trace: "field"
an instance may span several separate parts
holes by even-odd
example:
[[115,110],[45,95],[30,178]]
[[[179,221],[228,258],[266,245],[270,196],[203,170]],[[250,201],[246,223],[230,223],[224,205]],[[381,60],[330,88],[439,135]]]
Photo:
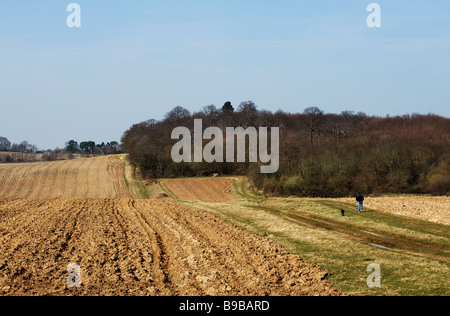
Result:
[[[315,199],[266,197],[255,192],[245,178],[160,179],[156,182],[146,182],[139,178],[139,170],[130,164],[126,155],[19,164],[0,164],[0,295],[182,295],[251,295],[450,295],[450,266],[448,218],[450,211],[448,197],[415,196],[367,197],[363,214],[358,214],[353,199]],[[366,269],[370,263],[380,264],[382,282],[380,288],[368,288],[366,280],[369,274]],[[81,287],[70,287],[68,266],[74,263],[80,267]]]
[[126,186],[125,180],[123,176],[123,163],[116,157],[110,156],[85,159],[79,159],[49,162],[41,162],[21,164],[20,163],[10,164],[0,164],[0,198],[126,198],[131,196]]
[[[441,224],[450,225],[450,198],[446,197],[422,196],[409,196],[395,195],[397,196],[385,197],[375,197],[366,199],[364,205],[370,209],[376,209],[377,211],[400,215],[403,215]],[[336,199],[337,201],[341,201],[349,203],[354,203],[354,198],[345,198],[343,199]]]
[[[343,295],[327,278],[327,271],[306,261],[300,256],[290,252],[272,240],[246,231],[208,211],[184,205],[170,198],[160,199],[136,199],[131,197],[142,191],[143,186],[139,185],[129,167],[124,165],[124,157],[112,156],[63,161],[0,165],[0,295]],[[73,263],[79,265],[80,287],[70,287],[68,266]]]
[[216,203],[230,201],[234,198],[232,192],[231,194],[232,179],[228,178],[201,178],[199,179],[184,179],[168,180],[164,182],[165,186],[172,192],[175,194],[178,199],[186,201],[200,201]]

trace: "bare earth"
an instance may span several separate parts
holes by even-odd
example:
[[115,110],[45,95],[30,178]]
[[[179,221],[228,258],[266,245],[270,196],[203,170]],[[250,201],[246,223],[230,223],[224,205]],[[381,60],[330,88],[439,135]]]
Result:
[[164,182],[168,189],[174,193],[178,199],[185,201],[201,201],[215,203],[227,202],[234,198],[231,192],[232,180],[225,178],[201,178],[197,179],[182,179],[168,180]]
[[[0,165],[0,295],[341,295],[324,277],[327,272],[306,262],[268,239],[251,234],[207,212],[181,206],[175,202],[167,200],[132,200],[123,179],[123,164],[117,156],[57,162],[14,165]],[[66,269],[71,262],[80,265],[81,288],[69,288],[67,284],[69,273]]]
[[[364,207],[384,212],[395,214],[408,216],[420,219],[443,224],[450,225],[450,197],[417,196],[398,196],[394,197],[367,197],[364,202]],[[357,204],[356,203],[354,198],[344,198],[340,199],[334,199],[340,201]]]

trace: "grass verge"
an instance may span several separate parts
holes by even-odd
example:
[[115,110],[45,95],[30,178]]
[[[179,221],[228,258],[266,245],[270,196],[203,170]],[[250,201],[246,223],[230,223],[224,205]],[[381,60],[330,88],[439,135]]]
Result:
[[146,199],[150,198],[149,193],[145,187],[145,185],[141,179],[137,179],[136,176],[137,169],[135,165],[130,162],[127,155],[121,155],[120,158],[124,163],[124,167],[123,171],[126,184],[131,194],[134,199]]

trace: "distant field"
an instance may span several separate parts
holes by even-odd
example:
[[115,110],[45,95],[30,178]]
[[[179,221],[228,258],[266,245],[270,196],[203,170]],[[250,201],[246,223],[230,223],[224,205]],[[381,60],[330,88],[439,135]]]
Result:
[[164,183],[171,192],[179,199],[185,201],[201,201],[217,203],[231,201],[234,197],[232,193],[231,194],[232,179],[228,178],[195,178],[193,179],[183,179],[165,180]]
[[8,157],[14,161],[17,161],[28,162],[41,160],[42,156],[42,154],[28,153],[8,152],[0,152],[0,163],[5,162],[7,162],[7,157]]
[[126,198],[131,196],[126,186],[123,174],[123,165],[119,159],[115,156],[104,156],[100,157],[49,162],[38,162],[23,164],[19,163],[7,164],[0,164],[0,198]]

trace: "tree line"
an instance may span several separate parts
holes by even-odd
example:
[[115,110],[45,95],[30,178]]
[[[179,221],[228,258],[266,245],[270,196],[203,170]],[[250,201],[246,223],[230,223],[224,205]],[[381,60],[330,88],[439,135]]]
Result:
[[71,140],[65,143],[65,151],[70,154],[74,154],[79,153],[77,154],[92,155],[109,155],[121,153],[123,152],[120,144],[116,141],[107,142],[105,145],[105,142],[97,144],[93,141],[84,141],[79,143],[75,140]]
[[0,154],[0,162],[25,162],[32,161],[36,160],[37,154],[36,156],[37,146],[31,144],[26,141],[22,141],[21,143],[12,143],[5,137],[0,137],[0,153],[4,154]]
[[[339,114],[327,114],[316,107],[309,107],[300,113],[287,113],[280,110],[274,113],[266,110],[259,110],[252,101],[242,102],[235,110],[231,102],[226,102],[220,109],[213,105],[204,106],[199,112],[192,113],[180,106],[174,108],[160,121],[152,119],[131,126],[124,134],[121,141],[131,160],[142,169],[148,178],[204,176],[216,173],[223,175],[247,175],[255,187],[269,194],[326,197],[348,196],[361,192],[368,194],[397,193],[450,194],[450,119],[431,114],[422,116],[418,114],[390,117],[369,116],[361,112],[344,111]],[[174,163],[171,158],[171,149],[176,141],[171,139],[171,132],[175,127],[182,126],[193,129],[193,119],[202,119],[204,126],[217,126],[223,130],[227,127],[280,127],[280,167],[276,174],[261,174],[259,163]]]
[[43,150],[38,150],[36,145],[29,144],[26,140],[18,144],[12,143],[5,137],[0,137],[0,153],[3,152],[0,156],[0,162],[4,162],[8,163],[13,162],[27,162],[41,160],[58,160],[71,158],[76,154],[83,156],[103,155],[107,155],[123,153],[121,145],[116,141],[104,142],[97,144],[93,141],[84,141],[78,144],[78,141],[72,140],[66,142],[64,148],[60,148]]
[[20,144],[15,143],[11,143],[6,137],[0,137],[0,151],[3,152],[9,151],[12,152],[31,153],[35,153],[37,150],[37,146],[35,145],[30,144],[26,141],[21,142]]

